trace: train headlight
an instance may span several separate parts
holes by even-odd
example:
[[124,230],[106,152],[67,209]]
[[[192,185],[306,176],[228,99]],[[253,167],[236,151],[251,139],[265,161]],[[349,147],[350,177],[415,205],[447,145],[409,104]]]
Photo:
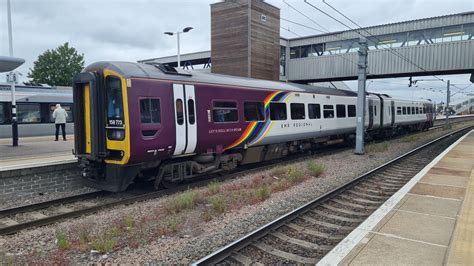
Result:
[[109,129],[107,133],[108,139],[113,140],[124,140],[125,136],[125,131],[122,129]]

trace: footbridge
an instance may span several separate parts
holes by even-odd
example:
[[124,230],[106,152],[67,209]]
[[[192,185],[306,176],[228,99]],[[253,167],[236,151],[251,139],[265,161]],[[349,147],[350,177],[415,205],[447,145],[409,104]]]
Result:
[[[304,83],[343,80],[357,80],[357,65],[360,34],[366,36],[369,48],[368,63],[368,78],[391,78],[395,77],[458,74],[474,74],[474,11],[455,14],[414,20],[368,27],[358,32],[350,30],[290,39],[280,38],[281,51],[280,56],[280,80]],[[197,65],[206,68],[210,66],[212,61],[211,50],[197,53],[182,55],[182,67],[187,68],[193,68]],[[139,62],[152,63],[165,63],[176,66],[176,56],[142,60]]]

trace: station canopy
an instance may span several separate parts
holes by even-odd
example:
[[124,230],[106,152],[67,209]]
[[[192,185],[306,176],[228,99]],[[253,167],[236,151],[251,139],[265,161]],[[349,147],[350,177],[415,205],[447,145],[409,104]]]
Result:
[[25,60],[21,58],[2,56],[0,56],[0,73],[13,71],[13,70],[22,65],[25,61]]

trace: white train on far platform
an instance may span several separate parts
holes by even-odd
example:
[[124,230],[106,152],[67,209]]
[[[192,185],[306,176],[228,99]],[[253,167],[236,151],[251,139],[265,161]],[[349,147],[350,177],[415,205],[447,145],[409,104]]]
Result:
[[[51,116],[56,104],[59,103],[68,113],[68,118],[66,128],[68,134],[74,133],[73,116],[72,89],[67,87],[26,86],[22,85],[16,87],[17,115],[19,137],[54,135],[55,131],[54,121]],[[6,84],[0,84],[0,138],[10,138],[12,134],[11,125],[11,94],[10,85]]]

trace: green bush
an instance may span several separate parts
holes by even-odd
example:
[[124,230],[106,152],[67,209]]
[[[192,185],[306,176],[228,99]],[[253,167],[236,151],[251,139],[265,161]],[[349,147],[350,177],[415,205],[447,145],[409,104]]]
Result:
[[289,167],[288,170],[287,174],[289,179],[293,182],[297,182],[301,180],[304,176],[306,174],[302,170],[295,167]]
[[96,250],[102,254],[108,253],[112,251],[115,245],[115,240],[108,234],[107,234],[93,240],[92,243],[92,247],[95,251]]
[[65,250],[70,248],[71,244],[68,238],[67,233],[63,230],[57,230],[55,235],[56,235],[57,244],[59,248]]
[[210,204],[211,204],[214,211],[220,214],[224,212],[226,209],[226,202],[223,196],[219,195],[218,195],[210,198],[209,199]]
[[218,180],[213,180],[213,181],[209,183],[207,187],[208,187],[209,194],[212,195],[217,194],[220,190],[220,182],[216,181]]
[[324,166],[320,164],[318,164],[314,162],[309,162],[307,166],[309,172],[311,176],[317,177],[321,175],[324,171]]
[[171,210],[175,212],[180,212],[187,209],[192,209],[196,206],[198,195],[198,193],[194,191],[187,191],[178,195],[174,198],[172,202],[172,206]]
[[255,194],[256,198],[261,201],[265,200],[265,199],[269,198],[271,193],[270,190],[266,184],[263,184],[262,186],[256,189]]

